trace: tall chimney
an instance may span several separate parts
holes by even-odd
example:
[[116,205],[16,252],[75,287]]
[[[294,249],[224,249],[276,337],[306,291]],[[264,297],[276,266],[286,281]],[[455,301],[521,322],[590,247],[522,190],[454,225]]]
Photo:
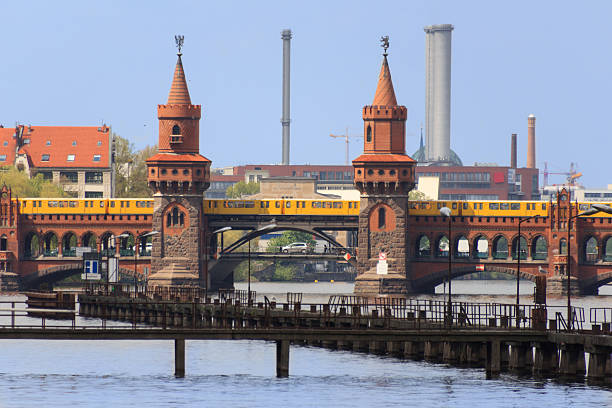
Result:
[[425,27],[426,37],[426,160],[431,161],[450,161],[450,105],[451,83],[451,43],[453,26],[449,24],[439,24]]
[[517,134],[512,134],[511,139],[511,150],[510,167],[516,170],[517,166]]
[[527,161],[526,168],[536,168],[536,162],[535,139],[535,122],[536,120],[535,115],[531,114],[528,117],[528,134],[527,157]]
[[281,32],[281,37],[283,41],[283,63],[282,94],[282,116],[281,120],[282,128],[282,165],[290,165],[290,48],[292,33],[290,29],[286,29]]

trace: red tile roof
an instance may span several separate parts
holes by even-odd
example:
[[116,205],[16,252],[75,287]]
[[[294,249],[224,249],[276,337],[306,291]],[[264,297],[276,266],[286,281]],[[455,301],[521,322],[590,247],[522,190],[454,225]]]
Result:
[[[31,166],[39,168],[58,168],[63,167],[86,168],[109,168],[111,162],[109,157],[110,129],[105,126],[100,128],[96,127],[43,126],[26,127],[23,132],[23,141],[30,141],[19,148],[19,153],[27,153]],[[6,162],[0,161],[0,165],[5,164],[14,164],[17,142],[15,136],[15,128],[0,128],[0,155],[6,155]],[[43,161],[43,155],[49,155],[49,160]],[[68,161],[69,155],[74,155],[74,160]],[[94,161],[94,156],[100,156],[99,161]]]
[[212,162],[204,156],[196,153],[184,153],[180,154],[168,153],[158,153],[145,161],[149,162],[155,161],[176,162]]
[[170,105],[174,104],[187,105],[191,105],[190,95],[187,87],[186,80],[182,64],[181,55],[182,54],[178,54],[178,58],[172,83],[171,88],[169,95],[167,104]]
[[393,163],[400,162],[417,162],[407,155],[403,154],[363,154],[352,161],[354,162],[352,163],[369,162]]
[[392,82],[389,68],[386,55],[385,54],[382,64],[377,87],[375,94],[374,100],[372,104],[374,106],[396,106],[397,102]]

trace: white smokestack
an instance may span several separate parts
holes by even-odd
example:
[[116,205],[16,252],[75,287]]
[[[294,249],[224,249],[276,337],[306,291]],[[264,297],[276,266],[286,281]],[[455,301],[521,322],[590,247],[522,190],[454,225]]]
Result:
[[282,126],[282,165],[290,165],[290,46],[292,35],[291,29],[286,29],[281,32],[281,37],[283,41],[283,68],[282,91],[282,116],[281,120]]

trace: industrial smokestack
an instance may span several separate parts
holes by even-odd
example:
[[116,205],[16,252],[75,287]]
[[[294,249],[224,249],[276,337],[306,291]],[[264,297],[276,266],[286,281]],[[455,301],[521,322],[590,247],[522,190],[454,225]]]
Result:
[[535,137],[535,122],[536,120],[535,115],[531,114],[528,117],[528,134],[527,157],[527,161],[526,168],[536,168],[536,160]]
[[511,137],[511,150],[510,167],[514,169],[518,168],[517,167],[517,134],[512,134]]
[[282,100],[282,116],[281,120],[282,128],[282,165],[290,165],[290,46],[292,35],[291,29],[286,29],[281,32],[281,37],[283,41],[283,59]]
[[450,161],[450,104],[451,82],[451,43],[453,26],[448,24],[425,26],[426,38],[426,160],[431,161]]

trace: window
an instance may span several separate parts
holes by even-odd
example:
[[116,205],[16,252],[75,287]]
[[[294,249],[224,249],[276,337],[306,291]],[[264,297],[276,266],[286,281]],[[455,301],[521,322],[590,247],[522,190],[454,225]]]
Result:
[[183,212],[181,211],[176,207],[174,207],[173,210],[168,213],[166,217],[166,226],[169,227],[179,227],[184,225],[184,218],[185,216]]
[[70,161],[71,162],[75,160],[75,156],[74,154],[71,154],[67,155],[67,161]]
[[64,183],[77,183],[78,181],[78,173],[76,172],[60,172],[60,181]]
[[8,146],[8,141],[4,141],[3,144],[4,146]]
[[44,180],[52,180],[53,176],[52,177],[52,172],[48,171],[42,171],[44,172],[39,172],[36,174],[41,174]]
[[86,172],[85,175],[85,182],[91,184],[102,184],[103,182],[103,173],[101,172]]
[[48,154],[43,154],[41,160],[41,161],[48,162],[50,159],[50,155]]
[[370,125],[368,125],[366,133],[366,140],[367,142],[371,142],[372,140],[372,130]]
[[7,155],[0,155],[0,161],[6,161]]
[[385,227],[386,216],[384,207],[382,207],[378,209],[378,228],[382,229],[383,228]]
[[174,125],[172,129],[172,135],[181,135],[180,127],[178,125]]
[[26,144],[30,144],[30,140],[31,139],[27,138],[23,140],[23,143]]
[[[103,198],[103,192],[91,191],[86,191],[85,194],[85,198]],[[101,202],[101,203],[103,207],[103,202]]]
[[102,141],[97,141],[97,146],[102,146]]
[[97,154],[93,155],[93,161],[95,162],[99,162],[101,160],[101,156],[100,154]]
[[75,141],[73,141],[72,144],[72,146],[77,146],[77,142]]
[[51,141],[49,140],[46,141],[46,146],[50,146],[51,145]]

